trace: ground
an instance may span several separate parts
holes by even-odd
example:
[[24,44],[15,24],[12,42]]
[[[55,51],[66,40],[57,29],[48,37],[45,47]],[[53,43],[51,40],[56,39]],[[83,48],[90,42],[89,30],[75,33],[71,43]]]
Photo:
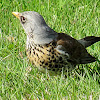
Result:
[[22,27],[19,22],[19,20],[12,15],[12,12],[15,11],[23,12],[24,11],[32,11],[32,10],[40,13],[44,18],[50,27],[54,29],[57,32],[63,32],[77,39],[80,39],[85,37],[86,36],[100,36],[100,1],[98,0],[51,0],[28,0],[30,1],[24,0],[7,0],[3,0],[1,1],[0,2],[0,35],[0,100],[33,100],[87,100],[93,100],[91,99],[96,100],[100,99],[100,46],[100,42],[97,43],[87,48],[88,52],[92,55],[97,58],[96,62],[90,64],[77,66],[78,67],[83,71],[78,72],[76,77],[70,75],[65,79],[62,74],[62,76],[48,76],[48,74],[44,74],[40,72],[30,64],[26,56],[25,49],[26,35]]

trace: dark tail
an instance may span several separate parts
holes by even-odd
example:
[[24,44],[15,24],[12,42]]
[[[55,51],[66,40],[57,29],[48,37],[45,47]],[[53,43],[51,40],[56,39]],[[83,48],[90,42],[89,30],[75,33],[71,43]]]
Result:
[[100,37],[91,36],[87,36],[89,37],[86,37],[80,40],[77,41],[80,42],[85,48],[88,47],[97,42],[100,41]]

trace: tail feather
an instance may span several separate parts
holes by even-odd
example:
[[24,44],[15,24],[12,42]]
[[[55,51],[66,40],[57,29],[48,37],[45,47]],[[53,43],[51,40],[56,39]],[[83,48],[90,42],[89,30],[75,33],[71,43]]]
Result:
[[86,37],[80,40],[77,41],[80,42],[85,48],[88,47],[97,42],[100,41],[100,37],[91,36],[87,36],[89,37]]
[[89,54],[85,57],[80,59],[80,64],[84,64],[91,63],[96,61],[96,58],[92,56]]

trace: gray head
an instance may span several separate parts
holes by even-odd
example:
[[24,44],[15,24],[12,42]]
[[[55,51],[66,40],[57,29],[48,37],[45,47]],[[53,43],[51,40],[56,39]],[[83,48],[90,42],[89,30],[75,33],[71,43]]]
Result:
[[57,33],[50,28],[46,23],[42,16],[38,13],[33,11],[27,11],[22,13],[14,12],[13,11],[13,15],[15,15],[20,21],[27,35],[27,37],[30,41],[34,41],[34,43],[39,44],[43,44],[50,43],[52,41],[56,39],[57,35]]

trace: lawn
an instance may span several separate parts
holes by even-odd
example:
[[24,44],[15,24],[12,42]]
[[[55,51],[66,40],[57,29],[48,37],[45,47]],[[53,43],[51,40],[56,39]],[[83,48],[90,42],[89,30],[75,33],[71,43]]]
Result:
[[35,11],[40,13],[44,18],[46,22],[53,29],[57,32],[63,32],[77,39],[80,39],[85,37],[86,36],[100,36],[100,1],[98,0],[1,0],[0,3],[0,100],[100,100],[100,42],[97,43],[87,48],[88,52],[92,55],[97,58],[97,61],[93,63],[84,65],[76,66],[79,67],[78,72],[76,69],[77,78],[76,76],[74,77],[71,75],[66,78],[63,77],[63,75],[59,76],[49,76],[48,74],[44,74],[40,72],[30,64],[27,58],[25,51],[26,35],[18,19],[13,16],[12,13],[14,11],[24,12],[25,11]]

